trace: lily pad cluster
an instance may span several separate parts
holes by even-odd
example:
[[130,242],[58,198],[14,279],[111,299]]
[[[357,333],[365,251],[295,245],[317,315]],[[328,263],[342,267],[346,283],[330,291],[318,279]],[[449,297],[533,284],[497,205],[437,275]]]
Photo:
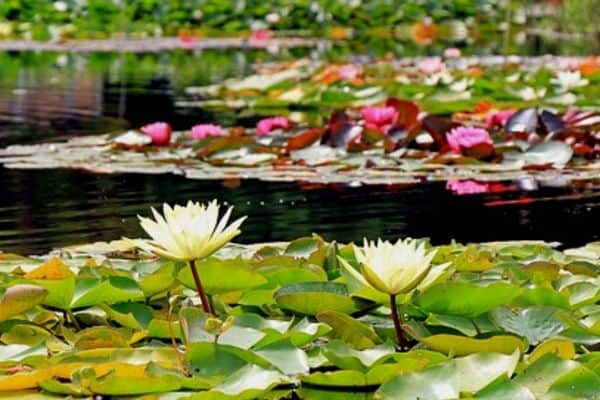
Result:
[[460,50],[449,48],[445,57],[408,58],[396,60],[358,60],[334,64],[306,60],[262,65],[258,65],[256,74],[202,87],[188,87],[187,92],[192,98],[177,102],[182,107],[211,107],[218,108],[251,109],[258,113],[264,113],[270,108],[319,109],[323,107],[339,109],[348,106],[356,107],[383,102],[388,97],[406,98],[417,102],[428,112],[437,114],[464,111],[482,101],[492,101],[497,108],[519,108],[536,105],[559,108],[570,105],[598,108],[598,82],[600,77],[597,58],[567,57],[520,57],[514,56],[460,57]]
[[157,398],[182,399],[320,398],[493,399],[510,397],[522,399],[597,398],[600,394],[600,322],[598,269],[600,265],[600,246],[594,242],[580,248],[557,250],[556,244],[540,242],[506,242],[433,246],[421,241],[430,250],[436,249],[434,264],[449,263],[451,272],[429,288],[399,297],[397,302],[407,340],[405,349],[396,348],[388,298],[349,274],[341,262],[359,268],[351,247],[313,235],[289,242],[248,245],[230,244],[211,257],[196,263],[217,316],[209,315],[201,310],[190,271],[185,263],[160,260],[147,253],[137,251],[127,242],[98,243],[59,249],[45,256],[27,257],[4,253],[0,255],[0,391],[2,395],[35,398],[153,395]]
[[314,126],[298,123],[281,116],[261,119],[254,129],[239,127],[225,128],[211,124],[196,125],[190,131],[173,132],[167,123],[149,124],[136,131],[106,135],[73,138],[65,142],[10,146],[0,151],[0,161],[5,167],[24,169],[73,168],[99,173],[174,173],[192,179],[258,179],[272,181],[297,181],[323,183],[382,184],[411,184],[426,180],[446,180],[450,189],[464,183],[473,187],[473,180],[481,182],[536,179],[541,181],[587,179],[594,178],[600,165],[597,160],[600,144],[597,129],[600,124],[600,116],[595,112],[571,108],[563,113],[541,108],[497,109],[490,103],[484,102],[471,109],[450,116],[425,113],[415,102],[390,98],[381,104],[333,112],[322,125]]

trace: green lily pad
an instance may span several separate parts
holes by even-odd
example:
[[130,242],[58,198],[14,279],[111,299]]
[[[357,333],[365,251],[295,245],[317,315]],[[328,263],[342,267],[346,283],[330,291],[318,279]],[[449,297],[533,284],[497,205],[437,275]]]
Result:
[[3,321],[20,314],[28,310],[41,303],[47,295],[47,290],[38,286],[23,284],[18,284],[2,290],[0,300],[0,321]]
[[[241,259],[223,260],[212,258],[198,261],[196,265],[200,278],[207,293],[212,294],[248,289],[263,285],[269,281],[261,274],[251,269],[250,265],[245,261]],[[180,281],[188,287],[195,289],[195,285],[193,279],[192,274],[190,269],[186,267],[181,270],[177,276]]]
[[513,333],[526,338],[531,345],[535,345],[544,340],[557,334],[563,330],[565,326],[557,314],[555,309],[551,307],[535,306],[519,310],[514,311],[506,307],[499,307],[491,313],[491,317],[496,324],[505,331]]
[[307,282],[297,284],[289,285],[279,290],[275,295],[276,303],[283,309],[288,310],[296,313],[308,315],[314,315],[324,311],[336,311],[341,313],[350,314],[366,309],[372,306],[371,302],[361,299],[350,297],[345,285],[331,282]]
[[376,345],[381,343],[381,340],[371,326],[364,324],[345,314],[334,311],[325,311],[317,314],[316,319],[327,324],[334,329],[329,334],[330,337],[340,339],[347,343],[354,348],[360,350],[374,347]]
[[490,311],[501,305],[508,304],[520,294],[519,288],[511,284],[500,282],[483,285],[479,285],[468,283],[449,282],[431,287],[425,292],[416,297],[414,304],[426,311],[431,313],[453,315],[473,318]]

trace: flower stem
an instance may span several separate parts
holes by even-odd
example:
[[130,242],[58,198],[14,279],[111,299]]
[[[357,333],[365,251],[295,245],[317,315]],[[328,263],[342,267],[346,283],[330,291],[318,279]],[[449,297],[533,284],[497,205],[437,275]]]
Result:
[[396,294],[390,294],[390,304],[392,315],[392,319],[393,319],[397,342],[397,345],[400,350],[404,349],[404,344],[405,346],[402,330],[401,324],[396,304]]
[[189,260],[189,264],[193,277],[197,291],[201,300],[203,311],[206,313],[214,316],[214,311],[213,311],[210,303],[202,285],[195,263],[195,260]]

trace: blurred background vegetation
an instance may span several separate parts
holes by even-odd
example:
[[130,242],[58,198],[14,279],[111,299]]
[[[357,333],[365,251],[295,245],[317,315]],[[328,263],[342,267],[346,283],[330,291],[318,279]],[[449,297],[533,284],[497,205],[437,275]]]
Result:
[[240,32],[265,29],[281,32],[293,31],[297,34],[303,31],[313,32],[336,27],[352,28],[357,30],[377,28],[392,28],[399,24],[428,20],[438,22],[453,19],[467,22],[474,18],[493,22],[498,18],[504,18],[504,11],[511,6],[511,1],[479,0],[277,0],[272,1],[254,0],[62,0],[58,1],[42,0],[2,0],[0,4],[0,37],[21,37],[40,40],[56,39],[63,37],[101,38],[116,34],[135,34],[143,36],[172,36],[185,31],[200,35],[221,36]]
[[600,26],[597,24],[600,19],[600,0],[564,0],[559,10],[554,19],[556,28],[569,32],[582,32],[596,34],[600,31]]

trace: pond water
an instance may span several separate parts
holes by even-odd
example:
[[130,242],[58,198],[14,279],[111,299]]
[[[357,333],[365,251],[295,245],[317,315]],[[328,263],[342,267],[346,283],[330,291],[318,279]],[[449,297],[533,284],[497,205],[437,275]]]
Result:
[[[583,244],[599,237],[594,223],[600,219],[600,193],[597,182],[525,191],[513,190],[500,194],[454,196],[440,182],[409,187],[304,186],[299,184],[246,181],[225,185],[219,181],[193,181],[174,176],[152,176],[130,175],[100,176],[66,171],[17,171],[0,169],[4,192],[0,199],[0,250],[24,253],[42,253],[58,246],[97,240],[119,239],[122,235],[141,236],[135,214],[147,214],[151,205],[217,198],[235,206],[237,215],[249,214],[240,242],[287,240],[314,232],[339,241],[361,240],[363,236],[393,238],[403,235],[431,237],[434,242],[527,239],[557,240],[569,245]],[[186,86],[207,84],[250,73],[253,62],[292,58],[302,56],[337,58],[354,53],[352,47],[337,50],[284,50],[272,55],[265,51],[233,50],[194,52],[178,51],[135,55],[117,54],[0,53],[0,145],[55,140],[75,135],[102,133],[137,126],[157,120],[167,120],[178,130],[202,121],[215,121],[224,125],[251,124],[255,117],[228,111],[221,112],[176,108]],[[553,47],[532,41],[518,48],[519,53],[536,53]],[[411,50],[401,49],[409,54],[427,54],[428,49]],[[490,46],[481,52],[496,52],[499,46]]]
[[308,187],[290,183],[273,183],[251,180],[241,181],[237,187],[226,187],[222,182],[188,180],[177,176],[109,175],[94,175],[69,171],[22,171],[0,170],[0,179],[4,184],[4,192],[0,199],[0,248],[6,251],[25,253],[42,253],[58,246],[101,240],[119,239],[122,235],[137,237],[143,235],[136,218],[137,214],[149,216],[149,206],[160,206],[162,202],[179,203],[192,199],[206,202],[215,198],[235,206],[235,215],[249,215],[238,241],[246,243],[287,240],[315,232],[330,240],[346,241],[361,241],[364,236],[375,238],[379,236],[391,239],[401,236],[430,237],[435,244],[446,243],[453,239],[460,241],[480,241],[534,239],[559,241],[568,246],[582,245],[599,237],[595,221],[600,220],[600,193],[590,183],[581,188],[547,188],[529,192],[515,192],[466,196],[454,196],[440,182],[409,187],[352,187],[348,186]]

